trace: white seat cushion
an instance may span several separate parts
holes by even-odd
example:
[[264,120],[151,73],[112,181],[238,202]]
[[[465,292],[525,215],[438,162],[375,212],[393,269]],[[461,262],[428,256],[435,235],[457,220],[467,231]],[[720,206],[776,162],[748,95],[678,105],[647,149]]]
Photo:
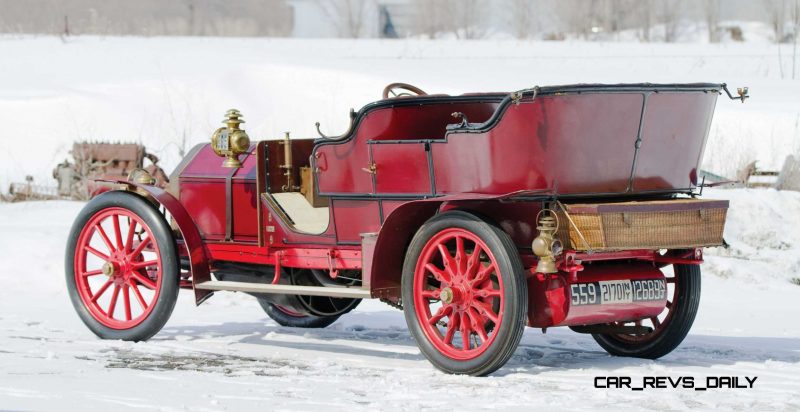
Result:
[[302,194],[298,192],[288,192],[284,193],[273,193],[272,195],[277,202],[291,219],[295,222],[295,229],[304,232],[316,234],[322,233],[327,229],[329,222],[329,208],[325,207],[318,208],[314,208]]

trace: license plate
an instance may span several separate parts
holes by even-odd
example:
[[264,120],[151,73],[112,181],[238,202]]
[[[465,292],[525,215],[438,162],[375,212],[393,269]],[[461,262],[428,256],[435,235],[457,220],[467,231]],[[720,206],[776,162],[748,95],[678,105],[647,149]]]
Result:
[[666,283],[664,279],[643,279],[641,280],[622,280],[604,281],[584,283],[578,283],[570,285],[571,289],[571,304],[575,306],[587,305],[610,304],[618,304],[638,302],[664,300],[666,297]]

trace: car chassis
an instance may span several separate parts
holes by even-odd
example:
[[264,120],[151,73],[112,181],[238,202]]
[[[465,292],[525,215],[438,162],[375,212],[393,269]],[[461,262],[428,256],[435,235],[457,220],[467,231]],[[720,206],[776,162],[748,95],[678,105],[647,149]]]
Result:
[[727,201],[699,200],[698,171],[718,94],[743,101],[748,97],[746,87],[733,96],[724,84],[667,84],[579,85],[536,87],[511,93],[428,95],[412,85],[393,83],[385,88],[382,99],[351,113],[351,128],[341,136],[312,139],[290,139],[250,142],[240,111],[231,109],[209,143],[198,145],[183,159],[163,189],[147,171],[137,169],[127,178],[102,181],[113,189],[90,200],[74,222],[66,253],[66,278],[70,297],[81,319],[98,337],[142,341],[160,331],[174,308],[179,289],[192,289],[198,305],[218,291],[240,291],[256,296],[267,314],[282,326],[326,327],[365,299],[379,299],[401,309],[422,353],[438,368],[449,373],[486,375],[500,368],[514,352],[526,326],[544,329],[564,325],[579,333],[589,333],[612,355],[657,358],[671,352],[686,336],[698,309],[702,247],[721,245]]

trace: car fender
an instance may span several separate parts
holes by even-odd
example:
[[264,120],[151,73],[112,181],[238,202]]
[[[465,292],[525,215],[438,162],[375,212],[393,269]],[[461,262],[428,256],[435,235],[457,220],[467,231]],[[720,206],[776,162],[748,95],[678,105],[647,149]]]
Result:
[[492,195],[472,193],[435,197],[408,202],[398,207],[387,216],[377,235],[373,248],[363,248],[362,254],[372,252],[372,256],[362,256],[363,262],[372,262],[363,268],[363,277],[370,286],[373,297],[389,299],[394,301],[399,299],[403,264],[409,244],[421,226],[445,207],[455,209],[471,201],[495,201],[529,195],[549,195],[551,191],[518,191],[500,195]]
[[180,202],[174,196],[163,189],[155,186],[141,184],[124,180],[97,180],[102,182],[120,186],[125,190],[149,199],[164,207],[171,216],[180,233],[188,254],[193,288],[197,306],[213,294],[213,291],[202,290],[195,288],[196,284],[211,280],[209,265],[200,233],[191,217]]

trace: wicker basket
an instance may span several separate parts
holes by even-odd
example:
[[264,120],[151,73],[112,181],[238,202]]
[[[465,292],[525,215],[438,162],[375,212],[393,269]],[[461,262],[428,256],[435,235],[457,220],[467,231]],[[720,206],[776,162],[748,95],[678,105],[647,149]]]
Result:
[[655,201],[564,205],[564,209],[557,212],[559,220],[559,237],[567,249],[601,251],[606,250],[663,249],[716,246],[723,244],[722,236],[729,201],[686,199],[676,199],[664,201]]

